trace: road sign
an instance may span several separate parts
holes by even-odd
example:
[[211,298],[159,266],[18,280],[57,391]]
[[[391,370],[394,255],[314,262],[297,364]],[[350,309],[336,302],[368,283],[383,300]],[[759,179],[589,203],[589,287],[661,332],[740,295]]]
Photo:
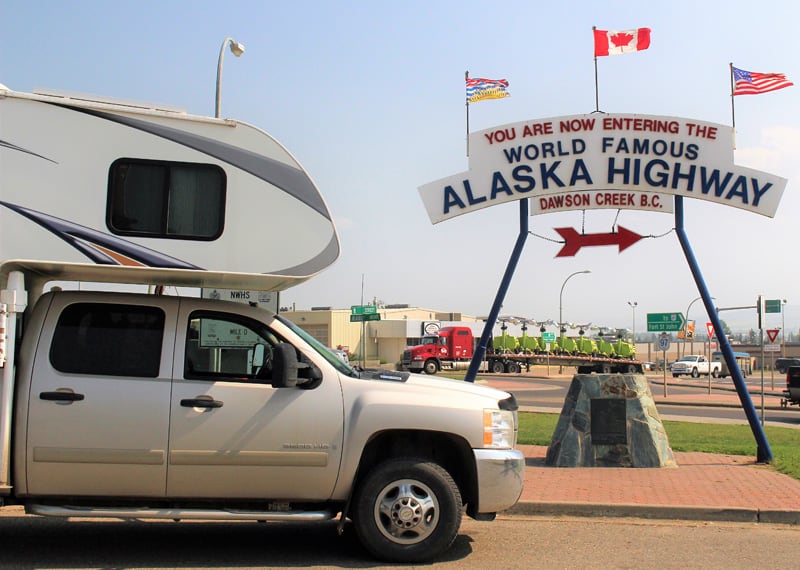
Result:
[[764,351],[767,352],[778,352],[781,350],[781,346],[778,344],[766,344],[768,345],[764,345]]
[[380,320],[380,315],[376,313],[372,313],[368,314],[350,314],[350,322],[378,321]]
[[647,328],[648,332],[671,332],[678,331],[684,328],[686,322],[682,313],[678,312],[672,313],[647,313]]
[[715,330],[713,323],[707,321],[706,325],[709,338],[713,338]]
[[547,343],[554,342],[555,340],[555,333],[553,332],[543,332],[542,335],[543,340]]
[[764,313],[781,313],[781,299],[776,299],[774,300],[764,300]]
[[[368,315],[377,313],[377,306],[373,305],[368,305],[366,306],[351,306],[351,315]],[[376,319],[362,319],[365,320],[378,320]]]
[[780,329],[767,329],[766,332],[770,343],[774,343],[780,331]]
[[360,314],[350,315],[350,322],[378,321],[381,320],[379,314],[375,313],[369,314]]
[[670,338],[666,333],[662,333],[658,340],[659,349],[663,351],[667,351],[670,346]]

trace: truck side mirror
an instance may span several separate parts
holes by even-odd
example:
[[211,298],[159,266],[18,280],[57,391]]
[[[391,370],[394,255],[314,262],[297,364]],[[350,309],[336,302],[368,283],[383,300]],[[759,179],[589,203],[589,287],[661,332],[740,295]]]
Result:
[[298,375],[298,362],[295,347],[288,343],[278,343],[273,348],[272,386],[276,388],[293,387],[297,385]]

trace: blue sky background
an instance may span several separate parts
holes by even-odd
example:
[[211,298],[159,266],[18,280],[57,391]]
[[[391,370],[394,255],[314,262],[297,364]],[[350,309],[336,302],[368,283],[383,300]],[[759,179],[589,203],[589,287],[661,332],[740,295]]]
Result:
[[[221,113],[258,126],[282,141],[310,172],[329,204],[340,233],[343,254],[333,266],[313,280],[282,293],[282,305],[347,307],[361,302],[363,274],[365,298],[479,315],[488,314],[518,231],[518,203],[501,205],[432,226],[423,207],[416,187],[466,169],[464,75],[509,79],[512,97],[470,105],[471,131],[522,120],[593,112],[595,106],[592,27],[616,30],[650,26],[653,35],[649,51],[598,60],[601,111],[679,116],[731,125],[729,62],[750,71],[786,73],[798,86],[767,94],[736,98],[737,162],[790,179],[775,219],[695,200],[686,200],[686,228],[711,292],[720,307],[754,305],[757,295],[787,299],[786,327],[795,331],[800,327],[800,264],[797,259],[800,167],[800,34],[796,33],[800,4],[792,2],[676,1],[665,3],[598,2],[372,1],[219,2],[199,1],[0,1],[0,82],[20,92],[42,87],[172,104],[195,114],[213,115],[217,59],[221,44],[228,35],[245,44],[247,52],[239,59],[225,52]],[[564,320],[630,327],[633,315],[627,301],[637,301],[637,330],[644,330],[645,313],[683,311],[698,294],[674,232],[662,238],[643,240],[621,254],[612,247],[582,249],[574,258],[555,258],[559,244],[530,237],[501,313],[540,319],[557,319],[561,284],[574,271],[592,270],[571,280],[563,293]],[[556,227],[571,227],[591,233],[612,231],[616,210],[541,215],[530,219],[531,231],[554,240]],[[616,222],[642,235],[661,235],[674,227],[673,215],[623,211]],[[730,311],[721,315],[736,331],[756,327],[755,311]],[[689,317],[702,324],[707,319],[699,301]],[[780,315],[769,315],[768,327],[780,326]]]

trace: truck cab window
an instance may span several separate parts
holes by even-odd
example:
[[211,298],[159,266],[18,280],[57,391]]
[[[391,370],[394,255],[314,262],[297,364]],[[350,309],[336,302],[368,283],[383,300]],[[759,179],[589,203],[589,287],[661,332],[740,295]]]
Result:
[[189,319],[186,342],[184,376],[188,379],[195,379],[270,383],[271,378],[272,364],[272,348],[279,340],[261,323],[244,318],[218,314],[204,314],[194,313]]
[[58,318],[50,353],[51,363],[55,369],[65,373],[149,377],[158,377],[162,348],[165,316],[162,309],[155,307],[99,303],[76,303],[66,307]]

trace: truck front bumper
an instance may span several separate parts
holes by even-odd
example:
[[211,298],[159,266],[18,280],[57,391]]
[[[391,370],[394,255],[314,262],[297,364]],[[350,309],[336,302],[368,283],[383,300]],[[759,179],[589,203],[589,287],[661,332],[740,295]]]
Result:
[[479,495],[477,513],[496,513],[510,508],[515,505],[521,496],[524,478],[525,458],[521,451],[513,449],[509,450],[474,449],[477,470]]

